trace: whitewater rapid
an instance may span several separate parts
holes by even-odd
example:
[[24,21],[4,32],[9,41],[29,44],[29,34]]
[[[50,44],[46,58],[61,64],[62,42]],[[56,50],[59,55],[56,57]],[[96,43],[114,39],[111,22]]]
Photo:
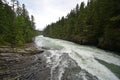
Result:
[[[39,48],[43,47],[49,49],[43,53],[45,53],[44,56],[46,57],[47,61],[48,67],[51,67],[51,80],[61,80],[62,77],[64,73],[66,68],[71,66],[71,64],[73,68],[74,67],[78,65],[81,69],[85,70],[89,73],[98,78],[98,80],[120,80],[118,77],[116,77],[114,73],[113,73],[106,67],[102,64],[99,63],[96,59],[102,60],[108,63],[114,64],[115,65],[120,66],[120,56],[114,54],[110,52],[107,52],[103,50],[90,46],[84,46],[73,43],[68,41],[57,39],[50,38],[48,37],[38,36],[37,38],[36,36],[35,42],[38,48]],[[83,79],[83,80],[87,80],[87,78],[79,72],[80,73],[75,75],[80,76],[82,75]],[[76,63],[73,63],[74,62]]]

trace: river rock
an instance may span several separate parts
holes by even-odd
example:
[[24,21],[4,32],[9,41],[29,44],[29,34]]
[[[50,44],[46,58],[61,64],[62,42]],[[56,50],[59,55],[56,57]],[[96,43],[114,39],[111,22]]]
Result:
[[42,54],[37,54],[31,55],[27,56],[29,55],[22,56],[21,54],[11,53],[1,53],[0,56],[0,80],[49,80],[50,76],[50,70],[46,65],[46,61],[43,59]]
[[23,46],[11,48],[11,46],[4,46],[0,47],[0,53],[14,53],[27,54],[38,54],[44,52],[44,49],[39,49],[34,45],[36,44],[30,43],[28,44],[26,44]]

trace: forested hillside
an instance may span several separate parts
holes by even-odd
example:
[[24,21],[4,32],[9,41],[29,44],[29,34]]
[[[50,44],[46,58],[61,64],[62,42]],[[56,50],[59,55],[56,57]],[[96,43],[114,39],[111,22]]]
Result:
[[71,11],[66,17],[62,17],[60,20],[55,23],[53,23],[49,25],[44,29],[43,34],[46,36],[68,40],[81,44],[90,45],[94,45],[98,47],[110,50],[119,51],[120,51],[120,0],[89,0],[86,6],[83,1],[80,5],[77,5],[75,9],[71,10]]
[[34,18],[35,17],[31,16],[31,18],[30,18],[27,10],[24,4],[21,5],[17,0],[11,0],[10,4],[5,0],[0,0],[0,46],[3,45],[23,45],[24,43],[31,42],[33,37],[35,36],[35,31]]

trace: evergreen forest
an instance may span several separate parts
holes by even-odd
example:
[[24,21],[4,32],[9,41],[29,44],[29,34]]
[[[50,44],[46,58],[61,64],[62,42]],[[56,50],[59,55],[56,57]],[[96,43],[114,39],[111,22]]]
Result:
[[35,28],[34,17],[33,15],[29,16],[29,14],[26,8],[25,4],[23,4],[21,5],[18,0],[11,0],[11,2],[7,2],[6,0],[0,0],[0,46],[7,45],[18,45],[16,46],[22,45],[26,43],[31,42],[33,38],[35,35]]
[[66,17],[62,17],[56,22],[49,25],[44,29],[43,33],[45,36],[49,36],[49,37],[62,39],[71,41],[84,45],[93,45],[98,47],[101,48],[109,50],[116,51],[120,52],[120,0],[88,0],[88,2],[86,5],[83,1],[80,5],[78,3],[75,8],[70,11]]

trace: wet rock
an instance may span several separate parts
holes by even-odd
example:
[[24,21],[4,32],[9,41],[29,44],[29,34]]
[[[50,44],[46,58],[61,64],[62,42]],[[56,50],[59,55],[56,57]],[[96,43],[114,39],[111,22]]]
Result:
[[43,53],[44,51],[44,49],[40,49],[36,48],[37,47],[33,44],[29,44],[29,46],[27,43],[26,45],[18,47],[11,48],[10,46],[5,46],[7,47],[3,46],[5,47],[0,47],[0,53],[18,53],[23,55],[36,54]]
[[1,53],[0,55],[3,55],[1,56],[0,57],[0,80],[49,80],[50,76],[50,70],[46,65],[46,63],[42,56],[42,54],[36,54],[28,56],[22,56],[21,54],[11,53],[7,54],[9,53]]
[[41,49],[47,50],[51,50],[50,49],[49,47],[41,47]]
[[95,76],[89,73],[85,70],[80,68],[76,62],[70,58],[66,58],[69,59],[68,62],[68,67],[65,68],[65,72],[64,72],[61,80],[97,80],[99,79]]
[[26,44],[26,45],[19,47],[13,47],[15,48],[7,47],[0,47],[0,80],[49,80],[50,76],[50,70],[46,65],[46,63],[45,58],[44,60],[42,53],[45,51],[42,49],[38,49],[32,44]]
[[84,70],[80,69],[80,67],[74,67],[72,68],[66,68],[62,78],[62,80],[85,80],[83,79],[90,80],[98,80],[98,78],[96,77]]
[[5,47],[0,47],[0,53],[13,52],[13,49],[11,47],[5,46],[7,47],[3,46]]

